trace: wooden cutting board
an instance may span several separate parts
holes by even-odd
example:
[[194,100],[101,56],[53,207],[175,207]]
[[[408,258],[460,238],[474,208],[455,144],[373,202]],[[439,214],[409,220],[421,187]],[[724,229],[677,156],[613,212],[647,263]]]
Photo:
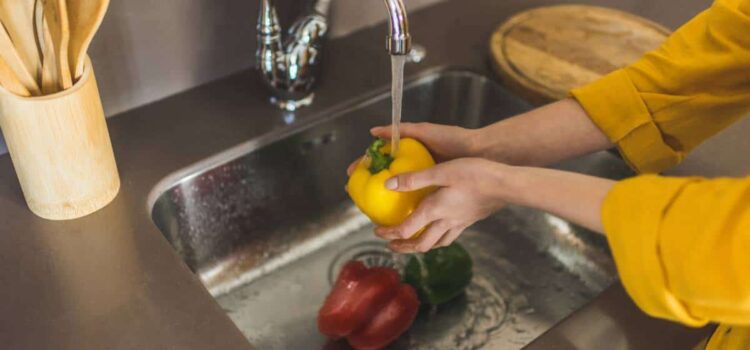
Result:
[[571,89],[587,84],[608,73],[635,61],[645,53],[658,47],[670,33],[668,29],[656,23],[622,11],[586,5],[559,5],[532,9],[517,14],[498,27],[491,37],[490,48],[494,68],[506,85],[533,102],[545,103],[567,97]]

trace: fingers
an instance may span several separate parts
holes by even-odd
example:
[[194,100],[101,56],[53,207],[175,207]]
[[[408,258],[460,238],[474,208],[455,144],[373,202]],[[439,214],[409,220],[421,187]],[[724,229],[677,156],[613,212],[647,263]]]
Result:
[[389,248],[397,252],[402,253],[427,252],[435,246],[437,242],[441,240],[446,234],[450,228],[446,221],[442,220],[433,223],[418,237],[414,239],[406,239],[394,240],[389,243]]
[[442,236],[440,240],[435,244],[434,248],[445,247],[446,247],[453,243],[461,234],[464,230],[464,228],[454,228],[449,230],[446,234]]
[[411,238],[414,234],[434,221],[439,217],[436,209],[434,196],[429,196],[420,205],[401,225],[392,227],[378,227],[375,231],[376,235],[386,240],[405,239]]
[[[429,125],[428,123],[400,123],[400,132],[402,137],[410,137],[420,139],[423,134],[421,131]],[[392,125],[382,126],[372,128],[370,131],[373,136],[381,138],[390,138],[392,134]]]
[[404,192],[413,191],[433,186],[443,186],[447,185],[446,177],[442,171],[444,167],[439,164],[431,168],[422,171],[405,173],[394,176],[387,180],[384,185],[388,189],[393,191]]
[[[390,124],[389,126],[380,126],[371,128],[370,131],[371,135],[375,137],[380,138],[386,139],[391,137],[392,131]],[[404,124],[406,123],[402,123],[402,125]]]

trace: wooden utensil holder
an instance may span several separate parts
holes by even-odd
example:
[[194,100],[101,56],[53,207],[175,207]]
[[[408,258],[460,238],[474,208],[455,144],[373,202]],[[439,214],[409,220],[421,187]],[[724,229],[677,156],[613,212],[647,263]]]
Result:
[[99,93],[91,62],[87,57],[83,75],[70,89],[50,95],[37,97],[22,97],[12,94],[0,86],[0,123],[25,199],[30,210],[40,217],[53,220],[64,220],[78,218],[94,212],[108,204],[118,194],[120,182]]

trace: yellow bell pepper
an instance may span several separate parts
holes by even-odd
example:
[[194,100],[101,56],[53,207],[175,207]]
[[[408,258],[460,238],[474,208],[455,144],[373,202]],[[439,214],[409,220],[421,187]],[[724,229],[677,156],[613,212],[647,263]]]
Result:
[[432,187],[410,192],[398,192],[386,189],[384,184],[386,180],[398,174],[423,170],[434,166],[435,162],[426,147],[416,140],[409,138],[404,138],[399,141],[398,153],[394,157],[390,155],[391,145],[382,139],[376,140],[368,149],[365,157],[361,160],[352,173],[347,184],[347,191],[357,207],[377,225],[389,227],[401,224],[415,210],[422,199],[434,190]]

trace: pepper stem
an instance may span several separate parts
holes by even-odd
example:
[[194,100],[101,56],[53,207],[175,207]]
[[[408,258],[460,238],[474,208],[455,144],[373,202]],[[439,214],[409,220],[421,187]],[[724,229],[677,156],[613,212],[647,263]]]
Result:
[[394,158],[389,155],[382,152],[379,150],[387,143],[382,139],[376,139],[370,146],[367,150],[367,154],[371,159],[371,164],[369,170],[371,174],[376,174],[385,169],[389,168],[394,159]]

